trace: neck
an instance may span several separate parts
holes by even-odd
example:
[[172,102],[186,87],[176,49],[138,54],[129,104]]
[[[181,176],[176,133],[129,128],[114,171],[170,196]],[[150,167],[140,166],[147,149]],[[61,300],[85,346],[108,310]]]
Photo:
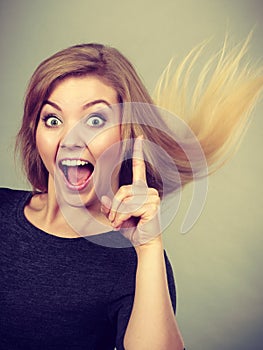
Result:
[[54,184],[52,177],[49,181],[47,193],[40,194],[33,196],[30,203],[25,209],[25,214],[29,221],[39,228],[48,233],[67,238],[72,238],[93,235],[110,231],[111,227],[108,220],[100,210],[100,205],[98,201],[89,207],[81,206],[72,206],[61,199],[58,201]]

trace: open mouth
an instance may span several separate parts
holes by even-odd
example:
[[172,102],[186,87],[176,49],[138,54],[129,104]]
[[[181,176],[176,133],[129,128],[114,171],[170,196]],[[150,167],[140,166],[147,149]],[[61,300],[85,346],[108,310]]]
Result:
[[59,167],[62,171],[64,175],[65,181],[67,185],[70,189],[79,190],[80,190],[86,187],[86,186],[89,182],[91,178],[94,168],[93,164],[85,160],[79,159],[64,159],[59,162]]

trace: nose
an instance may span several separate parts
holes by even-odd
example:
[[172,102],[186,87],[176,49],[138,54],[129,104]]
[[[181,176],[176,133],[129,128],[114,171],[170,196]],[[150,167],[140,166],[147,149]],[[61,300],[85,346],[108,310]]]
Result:
[[61,141],[60,146],[61,148],[76,149],[81,149],[85,147],[85,145],[83,141],[80,138],[76,139],[70,139],[66,138]]
[[85,140],[84,142],[83,136],[79,127],[74,127],[68,132],[66,134],[62,139],[60,145],[61,148],[76,149],[84,148],[86,145]]

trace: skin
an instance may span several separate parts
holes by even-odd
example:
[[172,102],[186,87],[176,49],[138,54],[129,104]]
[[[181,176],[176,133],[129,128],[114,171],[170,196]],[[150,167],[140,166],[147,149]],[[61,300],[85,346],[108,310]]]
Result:
[[[131,185],[120,187],[112,201],[104,196],[103,200],[104,204],[102,209],[114,226],[119,228],[134,244],[138,259],[136,275],[136,285],[134,303],[130,319],[125,333],[124,344],[126,350],[146,350],[150,349],[155,350],[182,350],[184,347],[182,338],[173,311],[169,294],[163,250],[162,238],[159,228],[159,218],[158,214],[159,210],[160,199],[156,190],[152,188],[148,188],[146,180],[146,167],[143,158],[143,139],[140,137],[135,140],[132,163],[133,181]],[[133,216],[139,219],[137,226],[126,229],[122,229]]]
[[[101,222],[104,229],[118,229],[133,243],[138,259],[136,275],[136,285],[134,303],[130,319],[125,333],[124,344],[126,350],[150,349],[155,350],[183,350],[183,342],[175,319],[169,294],[159,221],[159,212],[160,200],[157,190],[147,187],[145,163],[143,159],[143,137],[138,137],[134,144],[132,163],[133,184],[117,188],[117,181],[113,185],[115,191],[112,199],[107,194],[98,199],[93,184],[89,183],[81,195],[86,207],[87,212],[92,211],[97,220]],[[77,142],[65,144],[64,137],[83,117],[93,112],[97,105],[83,111],[83,105],[99,99],[105,100],[110,104],[117,104],[117,94],[114,89],[104,83],[96,77],[88,76],[84,78],[69,78],[59,83],[49,97],[49,103],[44,106],[41,113],[36,136],[38,151],[49,173],[48,193],[34,196],[29,204],[25,209],[25,216],[36,226],[49,233],[66,238],[80,236],[69,227],[62,214],[57,201],[54,182],[57,157],[61,148],[74,152]],[[120,129],[116,125],[103,132],[103,137],[98,136],[85,143],[83,150],[84,157],[95,165],[102,153],[115,142],[120,141]],[[56,127],[48,127],[45,117],[49,113],[53,114],[61,120]]]
[[[112,145],[120,140],[120,130],[119,121],[120,115],[113,115],[110,108],[118,103],[117,94],[115,90],[94,76],[78,78],[69,78],[64,80],[57,85],[42,108],[36,134],[36,142],[38,151],[49,173],[48,184],[48,193],[34,196],[29,204],[25,209],[25,214],[30,221],[38,227],[49,233],[61,236],[72,237],[80,236],[68,225],[60,210],[55,191],[55,185],[54,181],[55,177],[56,161],[57,158],[78,158],[81,154],[81,158],[89,161],[96,167],[96,162],[104,151]],[[109,220],[100,212],[100,202],[96,194],[92,181],[80,194],[82,201],[97,223],[101,222],[105,227],[101,226],[93,229],[100,232],[109,230]],[[73,131],[83,118],[87,121],[85,128],[86,139],[78,137],[79,133],[78,128],[76,137],[66,137],[68,133]],[[107,121],[104,125],[98,118],[92,116],[97,112],[102,110],[107,116]],[[75,194],[62,185],[63,194],[69,202]],[[95,120],[103,125],[98,128],[89,125]],[[60,171],[57,171],[60,183],[64,185],[64,180]],[[114,193],[117,189],[117,176],[112,185]]]

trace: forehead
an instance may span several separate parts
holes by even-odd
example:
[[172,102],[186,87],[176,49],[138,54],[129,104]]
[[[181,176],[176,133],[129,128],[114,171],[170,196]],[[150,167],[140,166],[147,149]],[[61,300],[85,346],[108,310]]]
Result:
[[102,79],[99,77],[91,75],[79,77],[68,77],[62,80],[57,82],[53,88],[48,98],[54,102],[62,104],[68,104],[72,103],[77,104],[84,104],[93,100],[100,99],[104,99],[111,104],[118,104],[118,96],[117,91]]

